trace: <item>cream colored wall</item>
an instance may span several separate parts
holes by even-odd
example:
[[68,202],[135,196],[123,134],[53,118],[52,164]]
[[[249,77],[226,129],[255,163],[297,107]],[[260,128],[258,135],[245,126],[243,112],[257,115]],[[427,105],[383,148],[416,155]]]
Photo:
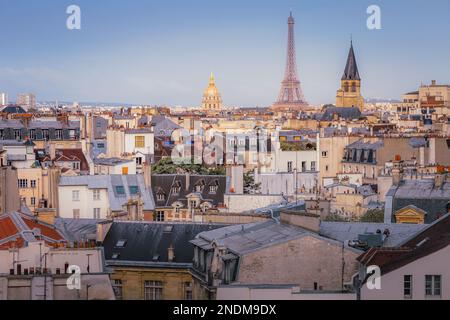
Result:
[[447,267],[450,260],[450,245],[440,250],[417,260],[391,272],[381,276],[381,290],[369,290],[366,284],[361,288],[361,296],[362,300],[404,300],[403,287],[403,280],[404,275],[413,275],[412,291],[413,289],[412,299],[416,300],[437,299],[425,296],[425,275],[441,275],[441,295],[440,299],[445,300],[450,300],[450,269]]
[[[59,216],[63,218],[73,218],[73,209],[80,209],[80,219],[94,219],[94,208],[100,208],[100,218],[105,219],[109,216],[110,212],[109,198],[107,189],[100,189],[100,200],[93,200],[93,189],[90,189],[86,186],[58,186],[59,202]],[[76,190],[80,191],[79,201],[73,201],[71,192]]]
[[[32,210],[37,209],[39,202],[44,192],[44,197],[46,197],[47,193],[43,188],[43,183],[42,170],[39,166],[39,168],[29,168],[17,169],[18,179],[28,179],[28,188],[19,188],[19,193],[21,198],[25,198],[27,206]],[[31,180],[36,180],[36,188],[31,188]],[[34,197],[36,201],[35,205],[31,205],[31,198]]]

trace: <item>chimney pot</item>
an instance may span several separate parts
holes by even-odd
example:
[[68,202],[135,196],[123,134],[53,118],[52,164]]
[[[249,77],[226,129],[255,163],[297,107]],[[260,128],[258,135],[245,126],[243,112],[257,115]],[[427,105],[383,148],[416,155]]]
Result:
[[168,262],[173,262],[175,258],[174,248],[171,244],[170,247],[168,249]]

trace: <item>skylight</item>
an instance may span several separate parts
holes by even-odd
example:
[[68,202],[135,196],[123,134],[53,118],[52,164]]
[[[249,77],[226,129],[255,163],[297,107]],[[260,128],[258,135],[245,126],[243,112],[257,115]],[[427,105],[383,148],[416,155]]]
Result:
[[125,247],[127,241],[122,239],[120,240],[118,240],[116,244],[116,247],[120,247],[121,248]]
[[125,190],[123,186],[116,186],[115,189],[116,189],[116,193],[120,195],[124,195],[125,194]]
[[129,187],[130,193],[130,194],[134,195],[138,194],[139,190],[138,186],[131,186]]

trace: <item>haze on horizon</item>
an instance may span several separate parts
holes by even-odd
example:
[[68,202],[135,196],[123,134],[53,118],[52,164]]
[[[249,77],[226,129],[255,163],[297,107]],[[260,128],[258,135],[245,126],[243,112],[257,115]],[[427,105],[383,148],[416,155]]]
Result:
[[[312,104],[334,103],[352,35],[362,81],[362,91],[365,98],[384,98],[399,99],[403,93],[414,90],[422,83],[428,83],[433,79],[450,85],[450,41],[449,0],[422,1],[418,0],[377,1],[373,0],[258,1],[152,0],[109,1],[105,0],[44,0],[33,2],[25,0],[0,0],[0,33],[3,45],[0,54],[0,92],[7,92],[12,102],[18,93],[34,92],[39,100],[89,101],[118,102],[157,105],[174,105],[195,106],[200,104],[203,90],[208,85],[209,73],[213,71],[226,106],[267,106],[276,101],[285,66],[287,31],[287,18],[291,9],[296,20],[296,39],[297,61],[302,88],[307,100]],[[72,4],[80,5],[82,12],[82,30],[69,31],[66,27],[66,8]],[[382,30],[367,30],[367,6],[378,4],[382,11]]]

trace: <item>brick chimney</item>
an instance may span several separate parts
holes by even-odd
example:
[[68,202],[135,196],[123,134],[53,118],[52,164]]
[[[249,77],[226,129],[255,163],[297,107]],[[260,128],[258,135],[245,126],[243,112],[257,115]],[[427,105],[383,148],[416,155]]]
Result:
[[393,163],[392,175],[393,179],[393,185],[398,186],[399,186],[403,179],[403,162],[401,159],[400,155],[396,155],[394,160]]

